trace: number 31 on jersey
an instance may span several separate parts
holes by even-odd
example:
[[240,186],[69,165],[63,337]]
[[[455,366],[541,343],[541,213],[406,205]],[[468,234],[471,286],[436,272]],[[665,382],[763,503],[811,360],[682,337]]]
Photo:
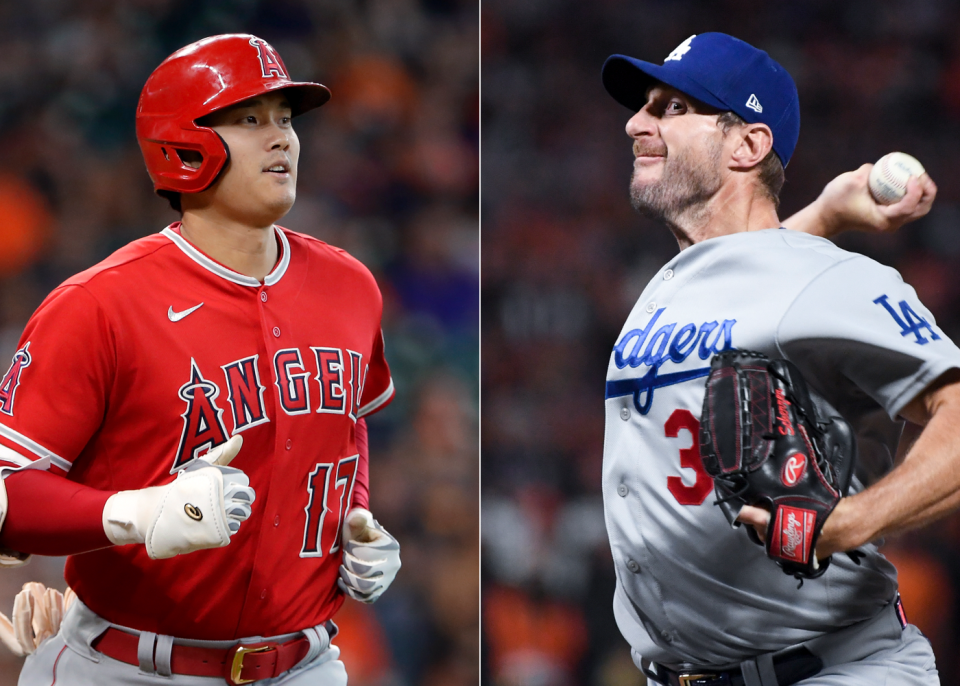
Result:
[[692,437],[692,447],[679,449],[680,467],[695,470],[696,478],[694,485],[686,485],[680,476],[668,476],[667,481],[667,488],[679,503],[683,505],[701,505],[713,489],[713,481],[703,468],[700,456],[699,443],[699,431],[700,423],[689,410],[677,409],[670,416],[664,426],[665,436],[669,438],[679,438],[681,430],[688,430]]

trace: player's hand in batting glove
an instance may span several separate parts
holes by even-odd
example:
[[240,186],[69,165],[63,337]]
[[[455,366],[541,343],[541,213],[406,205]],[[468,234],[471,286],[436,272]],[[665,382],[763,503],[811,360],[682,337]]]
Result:
[[[761,507],[771,512],[763,540],[767,554],[779,564],[784,572],[800,579],[818,577],[826,571],[830,558],[818,560],[814,549],[826,519],[849,489],[856,453],[855,440],[850,426],[839,416],[820,416],[799,370],[787,360],[771,360],[762,354],[745,351],[730,351],[714,356],[707,382],[701,421],[700,451],[704,469],[714,480],[717,502],[732,525],[739,526],[737,518],[743,506]],[[752,527],[746,531],[759,543]]]
[[64,614],[72,601],[76,596],[70,588],[63,595],[55,589],[47,589],[43,584],[36,582],[27,582],[16,596],[11,619],[0,613],[0,639],[16,656],[32,655],[42,642],[58,632]]
[[169,484],[132,491],[122,491],[109,498],[104,509],[103,522],[107,537],[116,545],[139,543],[146,545],[148,555],[154,559],[163,559],[198,550],[226,546],[245,520],[250,516],[255,493],[249,484],[249,479],[241,470],[227,466],[240,450],[243,438],[235,436],[228,441],[186,464],[179,472],[176,479]]
[[341,565],[338,585],[343,592],[355,600],[369,604],[377,600],[393,581],[401,566],[399,542],[374,519],[368,510],[361,508],[354,508],[348,513],[343,532],[343,561]]

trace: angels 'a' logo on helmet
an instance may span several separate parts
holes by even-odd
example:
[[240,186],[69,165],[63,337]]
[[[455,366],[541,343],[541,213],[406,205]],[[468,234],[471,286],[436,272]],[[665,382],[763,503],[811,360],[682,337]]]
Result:
[[288,78],[279,57],[273,47],[263,40],[258,38],[250,38],[249,44],[256,48],[258,57],[262,70],[262,76],[269,79],[272,76],[285,79]]
[[806,457],[803,453],[797,452],[790,456],[785,462],[782,469],[781,479],[784,484],[789,487],[795,486],[801,478],[806,469],[807,461]]

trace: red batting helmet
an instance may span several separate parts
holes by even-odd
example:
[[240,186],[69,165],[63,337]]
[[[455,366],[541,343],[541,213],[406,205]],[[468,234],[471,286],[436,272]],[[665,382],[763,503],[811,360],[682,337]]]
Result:
[[[140,96],[136,118],[136,134],[155,190],[191,193],[203,191],[213,183],[229,158],[229,151],[220,136],[211,128],[195,124],[196,120],[215,111],[268,92],[283,89],[288,96],[294,116],[323,105],[330,97],[330,91],[322,84],[291,81],[285,66],[275,49],[264,40],[248,34],[226,34],[206,38],[180,49],[167,58],[149,77]],[[197,151],[204,157],[198,169],[183,163],[176,149]]]

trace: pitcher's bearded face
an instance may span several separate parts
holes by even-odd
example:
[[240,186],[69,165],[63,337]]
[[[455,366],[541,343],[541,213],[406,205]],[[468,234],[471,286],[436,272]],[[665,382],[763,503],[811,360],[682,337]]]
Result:
[[709,141],[698,148],[673,146],[669,151],[664,141],[644,140],[634,140],[635,163],[630,185],[630,196],[633,207],[639,212],[656,220],[667,221],[673,220],[684,212],[706,202],[719,190],[722,182],[721,158],[722,141]]
[[630,186],[631,203],[641,213],[669,223],[688,211],[706,203],[721,187],[723,179],[722,165],[724,134],[718,124],[718,111],[695,101],[674,88],[660,84],[650,88],[647,93],[647,103],[627,122],[626,133],[633,139],[634,165]]

